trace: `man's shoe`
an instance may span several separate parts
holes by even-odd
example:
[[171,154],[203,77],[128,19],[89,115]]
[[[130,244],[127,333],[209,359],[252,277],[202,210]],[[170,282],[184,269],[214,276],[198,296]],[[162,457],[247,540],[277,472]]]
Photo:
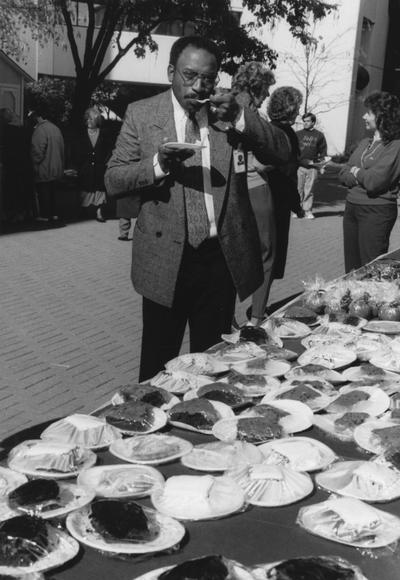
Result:
[[123,241],[129,241],[129,240],[128,236],[120,236],[119,235],[118,240]]
[[297,219],[298,217],[296,213],[292,212],[291,211],[291,216],[293,219]]
[[96,216],[95,220],[96,218],[96,222],[97,221],[101,223],[105,223],[106,221],[106,219],[105,218]]
[[315,219],[315,217],[313,213],[311,211],[307,211],[305,214],[305,219]]

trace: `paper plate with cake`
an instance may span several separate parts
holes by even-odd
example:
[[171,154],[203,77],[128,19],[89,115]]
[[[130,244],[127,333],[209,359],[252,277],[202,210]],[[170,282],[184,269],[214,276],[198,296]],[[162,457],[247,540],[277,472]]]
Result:
[[298,580],[301,578],[315,578],[337,580],[368,580],[363,574],[359,567],[338,556],[311,556],[305,557],[292,558],[284,561],[267,564],[260,564],[252,569],[253,577],[256,580]]
[[257,358],[261,358],[265,357],[265,353],[258,345],[253,342],[247,341],[240,341],[233,344],[230,344],[226,342],[222,342],[209,348],[207,352],[219,361],[226,364],[232,364],[249,361]]
[[150,434],[148,435],[141,435],[120,440],[113,443],[110,447],[110,453],[120,459],[133,463],[144,465],[158,465],[170,462],[175,460],[190,452],[193,446],[190,442],[176,436],[164,434]]
[[179,522],[150,508],[140,506],[135,501],[126,498],[114,499],[99,498],[93,501],[91,505],[68,515],[66,522],[67,529],[71,535],[83,544],[104,552],[119,554],[142,554],[162,551],[177,545],[182,539],[185,534],[185,529]]
[[400,334],[400,321],[380,320],[371,320],[364,326],[363,330],[376,333],[381,333],[390,335],[395,334]]
[[391,420],[381,419],[380,420],[368,421],[357,427],[354,431],[354,439],[359,446],[364,449],[373,453],[378,454],[385,453],[386,451],[395,450],[400,448],[400,422]]
[[167,416],[165,412],[151,404],[140,401],[130,400],[124,403],[116,405],[109,404],[97,412],[104,417],[107,423],[118,429],[121,433],[129,435],[153,433],[164,427],[167,421]]
[[385,335],[377,333],[364,333],[359,337],[357,339],[355,346],[358,360],[364,361],[368,361],[378,352],[384,352],[390,349],[392,339]]
[[291,368],[291,364],[285,360],[281,360],[264,358],[260,358],[244,363],[232,365],[232,369],[242,374],[256,375],[254,374],[267,375],[273,377],[278,377],[284,375]]
[[0,575],[6,577],[23,577],[53,569],[74,558],[79,552],[79,543],[63,531],[52,526],[43,519],[26,515],[19,515],[0,523]]
[[377,387],[355,387],[354,384],[343,386],[339,391],[337,397],[325,410],[329,413],[362,412],[368,413],[369,415],[376,416],[380,415],[388,409],[390,404],[390,398],[386,393]]
[[27,482],[27,477],[21,473],[15,471],[6,467],[0,466],[0,499],[5,496],[11,491],[17,487]]
[[235,417],[232,409],[227,405],[218,401],[210,400],[203,398],[195,398],[190,400],[184,401],[174,406],[168,413],[168,419],[170,424],[176,427],[205,434],[210,434],[215,423],[222,419]]
[[368,421],[374,418],[366,412],[345,412],[343,413],[336,413],[314,414],[313,421],[314,419],[314,425],[324,431],[328,434],[343,441],[353,441],[355,428],[367,421]]
[[178,356],[165,364],[166,371],[173,372],[181,371],[197,375],[207,375],[212,376],[229,370],[229,366],[219,361],[212,355],[205,353],[189,353]]
[[285,373],[285,378],[288,380],[309,378],[316,379],[323,379],[333,384],[343,383],[347,381],[339,371],[325,367],[327,366],[319,364],[309,364],[301,364],[293,367]]
[[96,455],[93,451],[70,444],[49,441],[37,440],[27,440],[12,449],[8,457],[8,466],[14,470],[29,476],[46,478],[63,479],[76,476],[83,469],[87,469],[95,464],[97,459]]
[[298,515],[297,522],[308,531],[323,538],[344,544],[360,548],[380,548],[396,542],[400,536],[400,519],[396,516],[378,509],[357,499],[342,497],[338,498],[334,497],[320,503],[301,508]]
[[115,440],[121,438],[121,434],[119,430],[112,426],[106,423],[106,419],[84,414],[73,414],[53,423],[44,430],[40,435],[41,439],[49,441],[58,441],[62,443],[77,445],[81,447],[95,450],[109,446]]
[[274,412],[268,414],[268,416],[241,416],[230,419],[224,419],[217,422],[213,427],[212,434],[218,439],[222,441],[229,442],[236,440],[243,441],[257,445],[273,439],[287,436],[288,434],[280,423],[281,417],[280,410],[274,408]]
[[201,471],[224,471],[231,468],[236,465],[256,464],[262,462],[264,457],[259,448],[249,443],[242,441],[222,442],[224,441],[213,441],[213,442],[196,445],[189,453],[182,457],[181,461],[184,466],[193,469]]
[[227,375],[220,379],[220,382],[225,382],[233,386],[240,388],[244,395],[250,397],[259,397],[275,391],[279,389],[280,385],[279,379],[267,375],[251,374],[242,374],[232,369]]
[[306,365],[308,364],[324,366],[329,369],[338,369],[347,366],[356,360],[356,356],[355,352],[345,347],[331,345],[327,346],[310,348],[298,357],[298,363],[301,365]]
[[242,417],[246,416],[253,417],[260,416],[270,418],[272,422],[277,420],[284,430],[288,433],[294,433],[306,430],[313,425],[313,411],[306,405],[297,401],[287,400],[274,400],[272,403],[266,396],[256,405],[243,411],[240,415]]
[[238,483],[245,493],[247,502],[253,505],[264,507],[277,507],[291,504],[302,499],[307,496],[313,491],[314,485],[311,478],[308,474],[293,470],[286,466],[261,463],[256,465],[238,466],[228,471],[226,475],[231,477]]
[[380,502],[391,501],[400,497],[400,472],[379,464],[369,461],[340,461],[332,466],[326,471],[316,475],[316,483],[328,491],[370,502]]
[[296,471],[314,471],[324,469],[334,461],[336,460],[337,456],[329,447],[317,440],[307,437],[290,437],[263,443],[258,449],[263,453],[265,464],[281,465],[289,467]]
[[83,471],[78,477],[78,484],[91,490],[95,495],[100,497],[117,498],[125,497],[138,498],[149,496],[155,487],[162,484],[164,479],[161,473],[157,470],[149,466],[143,465],[105,465],[91,468]]
[[261,325],[269,332],[274,333],[278,336],[283,339],[294,338],[302,338],[310,334],[311,330],[309,326],[297,320],[294,320],[283,317],[271,317],[265,322]]
[[183,371],[170,372],[165,370],[160,372],[152,378],[149,382],[150,385],[159,387],[171,393],[182,395],[191,389],[195,389],[210,382],[210,377],[201,375],[196,375],[192,373],[188,373]]
[[186,401],[198,398],[204,398],[211,401],[218,401],[223,403],[234,409],[242,407],[249,404],[252,400],[252,397],[246,396],[241,388],[232,385],[228,383],[220,382],[215,382],[199,387],[198,389],[189,391],[184,395],[183,400]]
[[[220,555],[206,555],[194,559],[186,560],[178,564],[159,568],[146,573],[140,576],[135,578],[135,580],[185,580],[189,578],[196,580],[208,578],[213,578],[213,580],[254,580],[251,569],[247,568],[236,561]],[[358,578],[354,580],[364,580]]]
[[164,388],[148,384],[133,384],[120,387],[111,399],[111,404],[116,405],[126,403],[129,401],[139,401],[147,403],[164,411],[167,410],[179,401],[177,397]]
[[245,501],[245,495],[240,486],[231,477],[207,475],[198,476],[194,475],[179,475],[170,477],[163,486],[155,490],[151,497],[153,505],[160,513],[180,520],[199,520],[220,518],[236,512],[243,508]]
[[289,382],[282,385],[278,392],[276,392],[266,395],[263,399],[263,403],[274,403],[283,400],[289,400],[305,404],[313,412],[321,410],[327,407],[336,396],[337,395],[330,395],[313,386],[307,382],[300,381],[299,383],[293,384]]
[[59,518],[76,509],[83,507],[92,501],[94,497],[94,492],[82,486],[70,483],[58,483],[54,480],[39,478],[28,481],[12,491],[0,501],[0,521],[8,519],[14,516],[23,513],[40,517],[44,519]]
[[393,372],[387,371],[380,367],[376,366],[370,362],[363,362],[357,366],[353,366],[347,369],[342,372],[343,379],[346,381],[357,381],[366,379],[373,380],[377,380],[392,379],[398,381],[400,376]]

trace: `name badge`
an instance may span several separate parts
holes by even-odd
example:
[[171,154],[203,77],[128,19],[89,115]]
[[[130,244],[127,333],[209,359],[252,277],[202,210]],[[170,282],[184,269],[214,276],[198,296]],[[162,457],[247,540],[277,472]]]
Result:
[[247,172],[246,171],[245,154],[243,150],[238,149],[234,149],[233,152],[233,156],[234,170],[236,174],[243,173]]

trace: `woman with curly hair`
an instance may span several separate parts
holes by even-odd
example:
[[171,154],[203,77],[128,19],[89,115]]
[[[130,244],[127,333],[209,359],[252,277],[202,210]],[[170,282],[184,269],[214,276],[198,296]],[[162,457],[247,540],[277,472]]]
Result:
[[340,172],[339,177],[341,181],[348,189],[343,222],[345,273],[358,268],[388,251],[390,234],[397,217],[397,197],[399,190],[400,168],[400,100],[394,95],[384,92],[372,92],[364,101],[367,111],[363,116],[367,130],[372,133],[372,137],[362,140]]
[[291,86],[284,86],[276,89],[272,94],[268,103],[268,114],[272,123],[286,133],[291,145],[291,154],[287,163],[273,168],[269,173],[268,177],[273,199],[276,231],[276,252],[273,271],[273,279],[283,278],[286,264],[291,212],[300,217],[304,217],[304,212],[302,208],[297,186],[297,173],[300,152],[297,136],[292,127],[298,115],[303,99],[302,93],[297,89]]
[[[268,183],[267,168],[258,162],[252,153],[248,151],[247,180],[250,201],[256,219],[261,248],[264,274],[264,282],[252,296],[252,305],[247,314],[253,324],[259,324],[263,319],[272,280],[271,274],[275,255],[275,228],[273,203],[270,189]],[[275,83],[275,76],[263,63],[253,61],[244,64],[239,68],[232,82],[232,91],[239,103],[257,111],[268,95],[270,86]]]

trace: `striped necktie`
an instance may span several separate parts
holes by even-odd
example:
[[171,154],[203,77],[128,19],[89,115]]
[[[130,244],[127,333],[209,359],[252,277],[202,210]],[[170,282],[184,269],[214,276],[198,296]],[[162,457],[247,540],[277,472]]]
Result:
[[[209,235],[209,231],[210,227],[205,203],[202,170],[202,160],[201,151],[199,148],[194,155],[185,161],[186,167],[196,167],[197,171],[193,170],[193,175],[196,175],[196,180],[195,187],[184,187],[187,225],[188,242],[192,247],[197,248]],[[185,130],[185,142],[191,143],[200,142],[200,128],[193,114],[187,118]]]

